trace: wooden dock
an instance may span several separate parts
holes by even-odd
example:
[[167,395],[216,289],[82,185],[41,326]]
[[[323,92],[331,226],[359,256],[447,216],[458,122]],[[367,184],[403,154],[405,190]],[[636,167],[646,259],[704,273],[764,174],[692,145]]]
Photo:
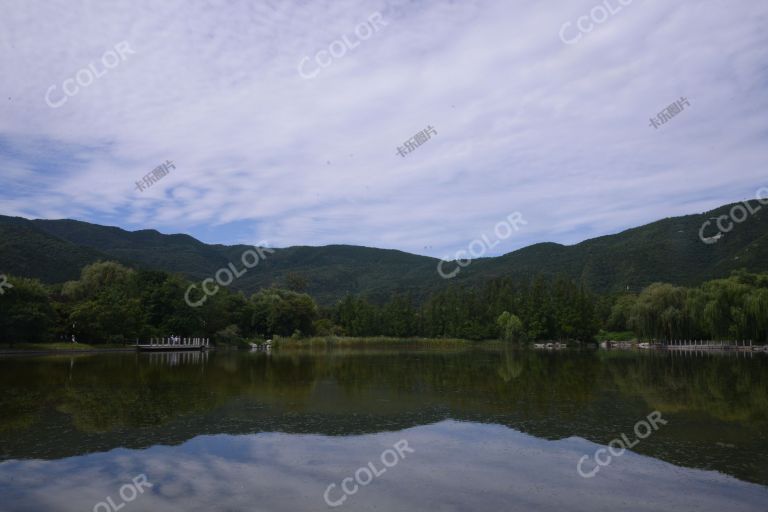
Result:
[[136,343],[136,349],[140,351],[183,351],[206,350],[210,348],[210,342],[209,338],[192,338],[173,337],[169,338],[151,338],[149,343]]
[[678,351],[690,351],[694,352],[713,351],[761,352],[768,351],[768,345],[754,345],[751,340],[722,341],[718,340],[672,340],[663,343],[662,347],[667,350]]
[[656,340],[643,342],[633,341],[620,342],[618,341],[602,341],[599,346],[604,349],[640,349],[663,350],[674,352],[699,353],[727,352],[732,353],[741,353],[768,352],[768,345],[758,345],[749,340],[666,340],[662,341]]

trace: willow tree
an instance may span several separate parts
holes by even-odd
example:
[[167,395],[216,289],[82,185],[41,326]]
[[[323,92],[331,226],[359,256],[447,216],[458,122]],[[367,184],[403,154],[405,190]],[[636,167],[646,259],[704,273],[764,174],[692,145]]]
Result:
[[523,324],[519,317],[506,311],[505,311],[497,318],[497,324],[499,328],[501,338],[506,341],[518,342],[523,340],[525,331]]

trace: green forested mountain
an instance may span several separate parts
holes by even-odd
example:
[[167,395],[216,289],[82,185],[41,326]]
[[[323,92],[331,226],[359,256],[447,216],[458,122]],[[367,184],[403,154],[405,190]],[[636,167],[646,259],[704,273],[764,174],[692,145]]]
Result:
[[[594,292],[637,291],[654,282],[664,282],[681,285],[697,285],[709,279],[728,276],[732,270],[743,269],[758,272],[768,270],[768,208],[752,200],[749,207],[759,210],[742,223],[734,224],[734,228],[715,243],[707,245],[700,240],[699,232],[704,222],[728,214],[734,205],[727,205],[705,213],[665,219],[616,234],[591,239],[572,246],[549,243],[534,245],[468,268],[465,277],[524,277],[539,273],[546,275],[563,274],[584,284]],[[713,220],[704,233],[705,237],[714,235],[718,230]]]
[[[683,285],[696,285],[708,279],[727,276],[732,270],[743,269],[755,272],[768,270],[768,233],[764,206],[714,244],[703,244],[698,231],[707,219],[727,214],[733,204],[706,213],[666,219],[619,233],[588,240],[572,246],[549,243],[536,244],[502,256],[474,261],[451,280],[443,280],[436,271],[437,259],[391,250],[341,245],[314,247],[301,246],[278,249],[232,284],[232,288],[250,293],[271,285],[284,286],[290,281],[302,283],[303,288],[322,304],[334,303],[348,294],[362,295],[380,303],[395,293],[407,293],[419,300],[448,284],[479,285],[495,277],[528,278],[536,274],[553,276],[561,274],[582,283],[593,292],[636,291],[657,281]],[[247,246],[207,245],[185,234],[166,235],[153,230],[130,231],[71,220],[30,220],[0,215],[0,272],[35,278],[51,284],[76,279],[86,264],[100,260],[115,260],[134,267],[177,272],[194,281],[209,277],[230,262],[241,269],[240,257]],[[709,237],[717,231],[713,224],[706,233]],[[449,273],[456,265],[450,262],[445,267]],[[758,208],[758,202],[752,202],[752,209]]]
[[[37,278],[49,284],[77,279],[83,266],[99,260],[113,260],[135,267],[179,273],[190,279],[199,280],[213,276],[216,271],[231,262],[239,270],[243,269],[241,255],[251,247],[243,245],[226,246],[205,244],[187,235],[165,235],[153,230],[130,231],[71,220],[31,220],[15,217],[0,216],[0,272]],[[382,301],[395,292],[409,292],[421,297],[444,281],[436,273],[437,259],[405,253],[401,251],[342,245],[320,247],[297,246],[275,250],[232,284],[232,288],[250,293],[272,285],[286,285],[288,280],[299,278],[306,283],[306,291],[323,303],[332,303],[349,293],[366,295]],[[73,253],[75,248],[78,252],[67,258],[59,257],[60,253]]]
[[[78,279],[83,266],[101,259],[111,259],[108,255],[95,249],[74,243],[60,237],[52,236],[41,229],[31,221],[17,217],[0,216],[0,273],[36,278],[48,283],[54,283]],[[97,229],[102,226],[92,226]]]

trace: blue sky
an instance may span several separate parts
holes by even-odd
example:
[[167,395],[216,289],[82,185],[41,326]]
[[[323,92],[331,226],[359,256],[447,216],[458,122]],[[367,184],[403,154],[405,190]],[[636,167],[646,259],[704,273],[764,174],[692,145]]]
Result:
[[[115,2],[0,0],[0,214],[39,218],[70,218],[131,229],[154,228],[166,233],[184,232],[210,243],[267,243],[274,247],[344,243],[396,249],[445,258],[485,234],[515,210],[529,223],[491,252],[500,254],[540,241],[573,243],[666,217],[703,211],[750,197],[768,182],[768,65],[768,3],[751,1],[662,1],[574,0],[551,2],[509,1],[147,1]],[[656,130],[649,119],[683,96],[691,105]],[[397,147],[429,125],[437,134],[404,158],[397,154]],[[167,159],[177,168],[142,192],[134,184]],[[354,43],[341,49],[343,38]]]

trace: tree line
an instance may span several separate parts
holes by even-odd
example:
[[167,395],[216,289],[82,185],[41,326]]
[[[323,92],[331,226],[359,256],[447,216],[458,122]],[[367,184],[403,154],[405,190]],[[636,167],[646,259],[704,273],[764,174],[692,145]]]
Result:
[[7,276],[13,287],[0,297],[0,342],[70,341],[73,335],[77,341],[91,343],[126,343],[171,335],[211,337],[216,343],[236,343],[279,336],[343,335],[359,337],[373,336],[482,339],[504,339],[513,341],[560,340],[592,341],[600,330],[627,331],[643,339],[768,339],[768,274],[734,273],[730,278],[708,281],[698,287],[688,288],[661,283],[653,284],[637,294],[594,295],[578,283],[564,277],[546,278],[540,275],[523,282],[499,277],[478,287],[447,286],[417,303],[409,294],[397,294],[381,305],[360,296],[347,296],[332,307],[319,307],[310,295],[302,292],[304,279],[288,280],[286,288],[265,288],[250,296],[223,287],[199,307],[189,307],[183,296],[190,283],[181,276],[161,271],[132,269],[115,262],[99,262],[84,267],[79,280],[47,286],[34,279]]
[[632,331],[642,338],[663,340],[682,339],[751,340],[761,342],[768,340],[768,273],[755,274],[742,271],[737,271],[727,278],[708,281],[697,287],[690,288],[663,283],[652,284],[639,294],[627,294],[615,298],[605,322],[608,329]]

